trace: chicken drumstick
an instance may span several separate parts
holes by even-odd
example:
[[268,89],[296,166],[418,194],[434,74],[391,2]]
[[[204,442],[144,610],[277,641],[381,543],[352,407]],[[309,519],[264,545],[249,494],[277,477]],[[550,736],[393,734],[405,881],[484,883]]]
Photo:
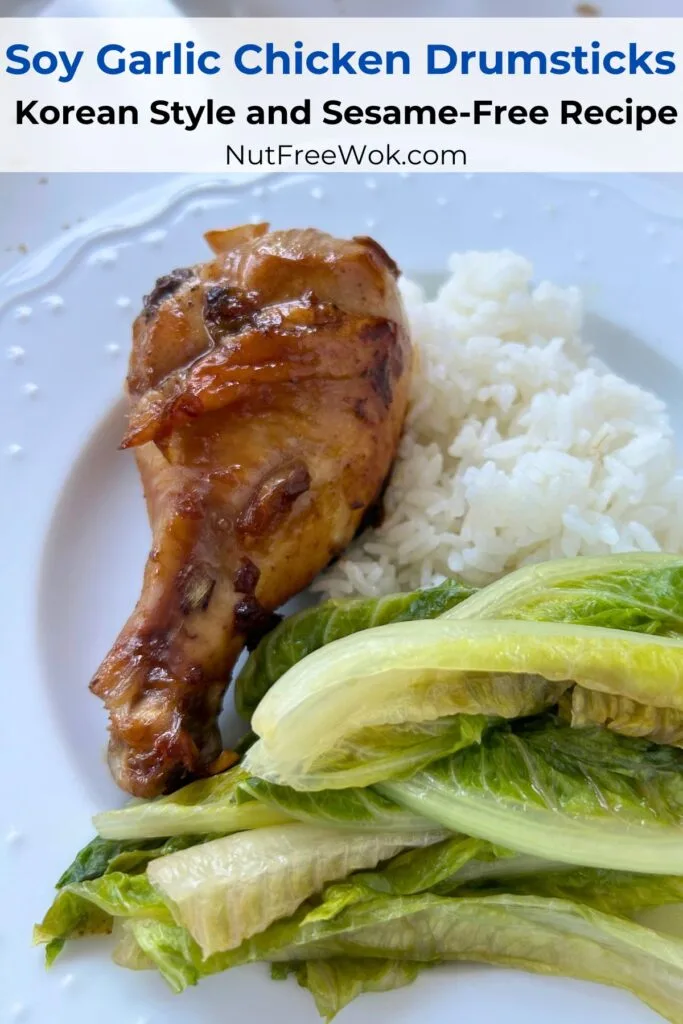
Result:
[[409,330],[396,285],[397,268],[381,247],[367,237],[344,242],[314,230],[273,231],[265,223],[206,235],[217,256],[210,262],[174,272],[158,281],[135,322],[127,388],[131,403],[129,427],[121,447],[135,449],[154,537],[138,604],[94,678],[90,689],[104,700],[110,715],[109,765],[119,786],[136,795],[148,797],[172,790],[192,776],[210,773],[221,748],[217,720],[230,671],[242,647],[269,627],[273,610],[307,585],[350,542],[366,510],[376,501],[393,461],[406,409],[411,365]]

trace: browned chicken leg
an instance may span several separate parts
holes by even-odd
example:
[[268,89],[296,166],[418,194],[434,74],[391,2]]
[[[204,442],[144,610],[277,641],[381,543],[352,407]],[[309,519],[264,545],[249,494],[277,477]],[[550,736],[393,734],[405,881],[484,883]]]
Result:
[[263,224],[208,234],[216,259],[160,278],[135,323],[127,386],[132,406],[123,448],[135,447],[154,538],[139,603],[91,683],[92,690],[104,700],[110,715],[110,767],[118,784],[135,795],[149,797],[177,787],[190,776],[210,772],[221,749],[217,720],[230,671],[242,647],[269,627],[273,610],[308,584],[351,541],[364,513],[378,497],[394,457],[406,409],[411,363],[410,337],[395,280],[398,269],[379,245],[365,237],[343,242],[314,230],[269,231]]

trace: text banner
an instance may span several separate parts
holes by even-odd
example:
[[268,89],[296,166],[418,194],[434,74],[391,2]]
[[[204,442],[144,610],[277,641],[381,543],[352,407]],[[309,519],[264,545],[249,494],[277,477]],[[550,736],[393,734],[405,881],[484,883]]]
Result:
[[381,171],[683,171],[683,19],[9,19],[0,19],[0,171],[242,171],[255,169]]

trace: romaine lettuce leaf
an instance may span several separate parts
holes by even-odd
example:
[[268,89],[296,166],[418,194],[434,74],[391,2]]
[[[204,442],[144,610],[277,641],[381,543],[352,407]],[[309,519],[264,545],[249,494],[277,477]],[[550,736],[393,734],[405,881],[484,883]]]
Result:
[[488,878],[477,883],[463,884],[462,880],[455,890],[458,895],[470,894],[475,888],[479,894],[503,893],[561,898],[588,905],[600,911],[626,917],[632,917],[652,908],[683,903],[683,876],[640,873],[583,867],[547,870],[514,875],[505,874],[505,862],[498,862],[500,873],[497,879]]
[[439,719],[461,715],[513,718],[534,714],[555,703],[573,682],[601,692],[616,693],[640,702],[683,709],[683,640],[595,627],[550,622],[450,620],[393,623],[339,640],[309,655],[282,677],[265,696],[253,717],[253,727],[262,741],[249,751],[245,764],[252,774],[299,789],[337,788],[352,785],[365,785],[400,774],[416,763],[402,763],[403,748],[412,752],[413,730],[429,729]]
[[34,929],[34,941],[47,943],[46,954],[47,967],[52,964],[68,939],[99,934],[108,934],[112,929],[114,916],[130,916],[133,910],[144,913],[153,906],[152,913],[158,916],[157,900],[142,873],[151,860],[206,841],[214,837],[188,835],[162,840],[135,841],[131,840],[115,841],[96,837],[80,851],[55,885],[58,891],[42,923]]
[[426,895],[404,897],[380,897],[352,905],[332,920],[307,922],[305,906],[289,920],[277,922],[236,949],[202,959],[200,950],[184,929],[148,921],[131,921],[131,928],[140,947],[176,991],[209,975],[253,960],[309,961],[337,957],[432,963],[451,960],[475,961],[600,982],[629,990],[674,1024],[683,1024],[683,942],[628,921],[570,901],[529,896],[508,895],[455,899]]
[[[683,944],[635,924],[567,901],[511,896],[446,900],[430,896],[383,900],[358,905],[328,925],[333,934],[320,934],[307,945],[297,943],[297,956],[330,955],[397,958],[434,963],[449,960],[471,960],[596,981],[625,988],[677,1024],[683,1021],[680,998],[683,994]],[[304,924],[301,937],[308,931]]]
[[444,830],[383,833],[340,831],[296,823],[228,836],[151,862],[147,869],[148,879],[171,908],[177,921],[185,927],[206,956],[236,947],[245,939],[260,932],[275,920],[292,914],[304,900],[320,890],[331,880],[343,878],[353,871],[374,866],[405,848],[427,845],[444,837]]
[[170,925],[150,919],[130,920],[126,929],[126,937],[121,944],[117,961],[122,966],[132,963],[149,962],[157,969],[174,992],[179,993],[192,985],[196,985],[200,978],[232,967],[231,953],[223,953],[204,960],[200,948],[186,929],[178,925]]
[[288,964],[272,964],[271,975],[275,980],[283,979],[291,973],[295,976],[300,986],[310,991],[322,1019],[328,1024],[342,1009],[359,996],[367,992],[385,992],[411,984],[417,976],[427,965],[409,961],[336,957],[325,960],[314,960]]
[[579,686],[562,696],[560,707],[562,715],[575,729],[591,725],[600,725],[622,735],[647,738],[655,742],[679,747],[683,746],[683,712],[677,709],[643,704],[618,695],[594,692]]
[[458,895],[464,890],[517,891],[514,887],[518,879],[522,881],[529,876],[539,874],[547,874],[558,871],[566,873],[570,869],[565,861],[551,860],[527,854],[517,854],[486,842],[484,848],[486,852],[464,863],[453,875],[437,880],[428,889],[434,894],[447,896]]
[[348,906],[379,895],[406,896],[426,892],[446,896],[509,894],[548,896],[567,899],[622,916],[633,916],[652,908],[683,902],[683,876],[642,874],[633,872],[569,866],[566,862],[545,860],[535,856],[514,854],[484,841],[456,835],[428,847],[403,852],[372,872],[357,872],[344,881],[330,884],[323,891],[319,905],[307,915],[307,921],[330,920]]
[[78,853],[72,863],[65,871],[56,884],[57,889],[70,884],[91,880],[99,877],[106,873],[118,871],[132,874],[144,871],[150,860],[196,844],[214,836],[196,836],[188,835],[159,840],[108,840],[97,836]]
[[407,896],[437,889],[447,883],[450,891],[455,891],[458,874],[466,866],[475,862],[482,865],[508,856],[506,851],[499,850],[486,841],[456,835],[447,838],[428,847],[409,850],[395,856],[388,863],[372,872],[357,872],[344,881],[334,883],[325,887],[319,905],[307,915],[307,921],[331,920],[347,907],[355,903],[374,898],[379,894],[394,896]]
[[459,605],[445,612],[446,619],[498,619],[509,618],[572,623],[676,637],[683,637],[683,556],[658,553],[626,553],[592,558],[560,559],[523,567],[484,588]]
[[662,934],[674,936],[678,939],[683,939],[683,903],[676,904],[666,904],[641,911],[634,915],[637,922]]
[[427,767],[408,780],[384,782],[377,788],[390,798],[448,827],[521,852],[580,865],[657,874],[677,874],[683,864],[683,751],[617,735],[600,728],[574,730],[549,715],[488,733],[480,747],[471,747]]
[[238,787],[248,776],[239,765],[222,773],[190,783],[171,795],[148,801],[133,801],[124,808],[100,813],[93,820],[99,834],[109,840],[144,839],[157,837],[206,834],[221,835],[244,830],[282,824],[292,819],[276,809],[238,795]]
[[[680,555],[629,553],[595,558],[581,558],[553,561],[523,568],[488,586],[445,614],[446,619],[521,619],[539,621],[558,621],[675,637],[683,637],[683,559]],[[656,742],[683,745],[683,710],[668,705],[663,694],[652,703],[640,703],[625,695],[608,693],[600,694],[577,686],[572,692],[570,718],[572,725],[601,724],[624,735],[648,737]]]
[[426,892],[447,896],[510,894],[548,896],[567,899],[622,916],[633,916],[652,908],[683,902],[683,876],[665,875],[649,875],[632,872],[569,866],[566,862],[545,860],[529,855],[517,855],[484,841],[456,835],[427,847],[403,852],[372,872],[357,872],[345,880],[325,886],[318,906],[307,915],[307,921],[330,920],[348,906],[380,895],[405,896]]
[[112,932],[113,917],[144,917],[172,923],[173,919],[160,897],[153,889],[145,875],[129,875],[118,871],[105,874],[98,879],[64,885],[59,891],[41,923],[34,928],[34,942],[48,944],[48,963],[52,962],[66,940],[79,937]]
[[[316,761],[315,768],[307,772],[304,779],[296,775],[296,784],[301,791],[323,791],[327,793],[341,787],[353,787],[359,792],[358,788],[382,778],[407,776],[435,759],[480,741],[485,730],[502,720],[490,716],[461,714],[444,717],[424,722],[406,722],[391,726],[372,726],[356,731],[348,741],[328,751]],[[263,781],[281,779],[279,766],[270,756],[267,748],[261,741],[250,749],[245,765],[254,777],[261,777]],[[530,699],[526,693],[523,700]]]
[[270,783],[252,775],[240,788],[259,801],[283,812],[291,818],[311,824],[358,831],[366,829],[378,832],[382,831],[433,830],[435,825],[428,819],[404,808],[369,788],[352,788],[341,790],[299,792],[291,788]]
[[247,660],[235,682],[235,701],[238,712],[245,718],[250,718],[266,692],[286,671],[307,655],[333,641],[365,629],[397,621],[435,618],[475,593],[473,588],[453,578],[434,588],[370,599],[331,600],[304,610],[285,619],[263,639]]
[[152,970],[156,968],[154,962],[148,958],[139,945],[131,928],[131,919],[114,919],[113,934],[116,939],[116,944],[112,952],[112,959],[115,964],[130,970]]

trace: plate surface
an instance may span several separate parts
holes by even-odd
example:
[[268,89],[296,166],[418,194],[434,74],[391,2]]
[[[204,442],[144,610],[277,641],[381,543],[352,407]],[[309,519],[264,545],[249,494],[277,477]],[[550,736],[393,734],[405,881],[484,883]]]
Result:
[[[3,0],[2,14],[21,16],[151,16],[266,16],[388,16],[477,16],[494,17],[521,16],[525,17],[572,16],[580,12],[581,4],[576,0],[456,0],[423,0],[417,5],[414,0]],[[635,17],[642,16],[677,16],[680,12],[679,0],[650,0],[646,9],[640,0],[599,0],[593,7],[603,16]]]
[[[144,506],[131,456],[116,451],[123,424],[122,388],[131,318],[156,276],[208,255],[200,235],[208,228],[267,218],[275,227],[314,225],[342,235],[373,233],[408,274],[435,281],[453,249],[511,247],[533,259],[538,277],[583,287],[589,312],[586,334],[615,369],[666,398],[677,430],[683,436],[683,369],[681,267],[683,263],[683,200],[663,187],[632,177],[348,175],[268,177],[230,185],[223,180],[175,178],[107,212],[18,264],[0,280],[0,561],[4,676],[1,740],[4,759],[0,825],[0,1020],[58,1024],[221,1024],[237,1014],[244,1020],[312,1024],[317,1018],[309,997],[292,983],[275,985],[260,964],[207,980],[197,989],[175,998],[153,974],[124,972],[110,964],[107,941],[67,951],[47,974],[39,951],[30,948],[30,929],[49,903],[54,881],[91,834],[89,818],[97,809],[123,802],[104,765],[105,715],[87,689],[87,681],[136,599],[148,537]],[[645,1024],[659,1019],[629,996],[596,986],[465,966],[431,972],[408,990],[362,999],[344,1012],[343,1024],[369,1024],[380,1019],[402,1024],[505,1020],[509,1024],[573,1024],[580,1019],[608,1024]]]

